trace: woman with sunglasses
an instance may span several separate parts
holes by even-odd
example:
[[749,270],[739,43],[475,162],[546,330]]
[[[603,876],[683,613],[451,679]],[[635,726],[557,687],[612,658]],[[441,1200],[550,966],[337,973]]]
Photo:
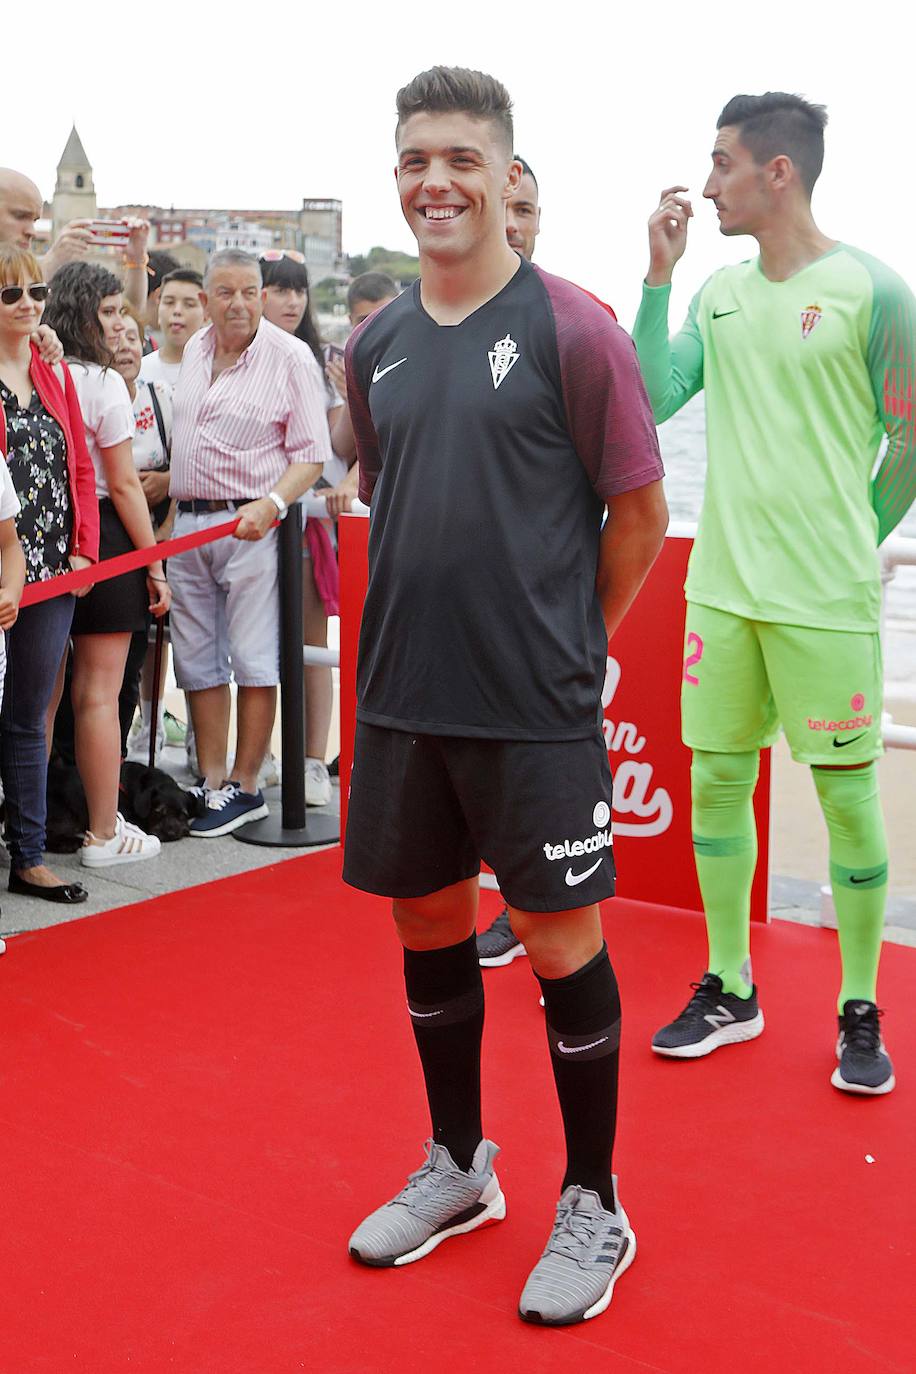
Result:
[[[42,582],[97,561],[99,521],[94,472],[87,449],[76,390],[67,368],[45,364],[31,339],[42,319],[48,294],[37,261],[27,249],[0,244],[0,441],[21,508],[16,524],[25,557],[27,583]],[[66,903],[83,902],[88,894],[80,883],[64,883],[44,863],[47,769],[46,716],[68,640],[76,600],[70,593],[21,609],[15,625],[8,632],[8,666],[0,720],[0,770],[6,802],[11,892]]]
[[[326,463],[323,475],[312,490],[316,496],[338,486],[355,458],[355,443],[346,404],[333,384],[327,379],[326,361],[310,303],[308,274],[303,255],[291,250],[271,250],[260,257],[264,293],[263,315],[269,322],[293,334],[311,349],[326,380],[326,409],[334,459]],[[305,644],[327,648],[327,619],[337,606],[332,585],[336,582],[336,564],[330,542],[332,525],[319,522],[325,528],[316,529],[312,516],[308,516],[303,565],[303,638]],[[331,669],[325,666],[307,666],[305,670],[306,724],[306,802],[310,805],[325,805],[331,798],[331,783],[325,761],[333,704],[333,683]],[[312,551],[323,560],[318,571]],[[319,592],[319,581],[326,599]]]
[[[90,823],[81,852],[81,863],[90,868],[149,859],[159,853],[159,840],[125,821],[118,808],[121,754],[118,701],[131,635],[145,627],[147,611],[158,617],[166,613],[171,599],[160,559],[143,569],[99,583],[78,606],[73,623],[74,650],[71,693],[76,761],[86,795]],[[83,413],[86,441],[94,470],[100,514],[100,559],[157,544],[147,505],[132,457],[133,415],[127,387],[112,365],[123,329],[121,281],[105,268],[90,263],[70,263],[59,269],[52,278],[48,320],[61,340]]]

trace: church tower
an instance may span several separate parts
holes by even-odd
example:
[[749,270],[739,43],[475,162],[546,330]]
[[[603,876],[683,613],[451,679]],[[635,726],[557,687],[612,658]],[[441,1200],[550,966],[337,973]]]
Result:
[[92,219],[97,217],[97,206],[92,169],[74,124],[57,168],[57,179],[53,199],[53,236],[56,237],[62,228],[73,219]]

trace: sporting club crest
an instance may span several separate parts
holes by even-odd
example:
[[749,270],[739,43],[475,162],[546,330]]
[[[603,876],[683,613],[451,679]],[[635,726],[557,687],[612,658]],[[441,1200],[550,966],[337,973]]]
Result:
[[520,355],[516,344],[508,333],[505,337],[494,344],[493,349],[488,352],[488,356],[494,389],[498,389],[517,361]]
[[801,312],[801,318],[802,338],[806,340],[822,319],[823,313],[819,305],[815,304],[805,307]]

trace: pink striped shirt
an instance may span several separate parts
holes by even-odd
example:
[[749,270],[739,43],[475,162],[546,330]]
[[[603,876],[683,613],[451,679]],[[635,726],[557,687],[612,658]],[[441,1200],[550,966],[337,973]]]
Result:
[[210,384],[216,340],[212,323],[198,332],[187,343],[175,392],[170,493],[176,499],[240,500],[264,497],[293,463],[324,463],[332,457],[326,411],[324,378],[310,349],[304,343],[262,318],[254,339],[235,364]]

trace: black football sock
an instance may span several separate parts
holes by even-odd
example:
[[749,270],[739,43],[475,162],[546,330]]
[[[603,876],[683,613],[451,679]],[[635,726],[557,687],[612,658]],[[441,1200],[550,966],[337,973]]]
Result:
[[539,978],[544,998],[548,1037],[557,1092],[563,1119],[567,1152],[567,1166],[562,1187],[577,1184],[597,1193],[606,1209],[613,1211],[615,1204],[612,1176],[612,1156],[616,1123],[621,1008],[617,984],[605,944],[600,952],[577,972],[560,979]]
[[483,983],[477,954],[476,935],[457,945],[429,951],[404,950],[404,970],[409,1012],[424,1073],[434,1141],[445,1146],[460,1169],[467,1171],[482,1136],[480,1092],[480,1061],[484,1011]]

